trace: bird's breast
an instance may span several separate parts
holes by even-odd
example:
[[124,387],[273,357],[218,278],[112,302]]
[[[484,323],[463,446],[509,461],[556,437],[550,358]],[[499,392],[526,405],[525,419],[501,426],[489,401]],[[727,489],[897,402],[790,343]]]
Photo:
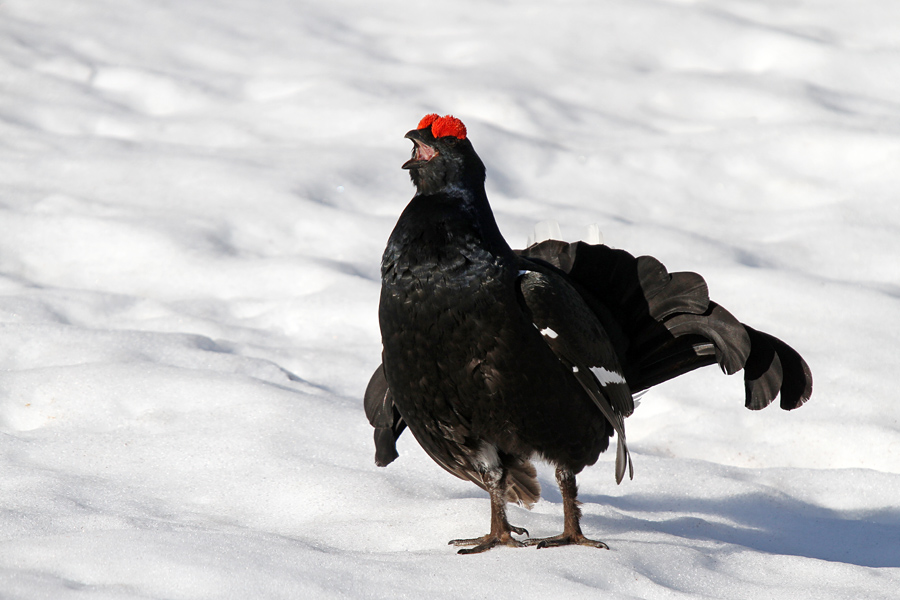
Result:
[[433,238],[434,233],[392,239],[385,254],[379,315],[387,370],[405,385],[427,388],[441,381],[472,378],[472,364],[476,364],[492,351],[508,327],[511,305],[517,302],[515,294],[515,272],[501,260],[479,246],[476,240],[457,233],[450,242]]

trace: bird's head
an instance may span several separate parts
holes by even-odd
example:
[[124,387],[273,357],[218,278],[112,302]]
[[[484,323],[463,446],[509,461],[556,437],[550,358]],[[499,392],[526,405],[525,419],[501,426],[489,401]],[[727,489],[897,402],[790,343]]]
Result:
[[483,186],[485,178],[485,167],[468,139],[465,125],[458,119],[449,115],[441,117],[436,114],[430,114],[423,118],[415,129],[408,132],[405,137],[413,141],[412,157],[401,168],[408,169],[419,194],[434,193],[456,187],[464,189],[471,186]]

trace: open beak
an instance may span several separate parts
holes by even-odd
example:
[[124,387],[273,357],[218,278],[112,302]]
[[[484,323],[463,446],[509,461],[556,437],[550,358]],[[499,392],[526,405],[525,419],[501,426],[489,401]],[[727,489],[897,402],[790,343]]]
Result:
[[412,157],[402,165],[402,169],[413,169],[422,167],[435,157],[438,153],[434,148],[417,139],[407,136],[415,143],[412,152]]

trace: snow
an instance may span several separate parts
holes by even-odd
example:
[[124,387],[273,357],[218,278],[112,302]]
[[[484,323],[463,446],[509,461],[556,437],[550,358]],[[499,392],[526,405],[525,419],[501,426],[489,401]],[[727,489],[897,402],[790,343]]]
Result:
[[[900,76],[899,4],[888,0],[722,0],[367,2],[94,0],[6,0],[0,4],[0,552],[0,598],[457,598],[461,597],[678,598],[894,598],[900,581],[900,409],[892,382],[900,362]],[[486,533],[489,502],[482,491],[443,472],[404,434],[396,463],[379,470],[360,398],[381,351],[376,316],[382,246],[413,189],[401,167],[411,148],[401,136],[429,112],[457,115],[488,168],[488,189],[501,229],[514,246],[522,246],[537,222],[556,220],[566,238],[590,237],[706,276],[714,298],[745,322],[786,339],[806,357],[816,375],[813,399],[796,412],[744,410],[742,380],[707,369],[650,391],[627,424],[636,479],[615,486],[611,453],[579,476],[585,532],[612,548],[502,549],[461,557],[446,541]],[[531,511],[510,507],[510,521],[541,537],[561,531],[563,510],[551,470],[539,468],[545,498]]]

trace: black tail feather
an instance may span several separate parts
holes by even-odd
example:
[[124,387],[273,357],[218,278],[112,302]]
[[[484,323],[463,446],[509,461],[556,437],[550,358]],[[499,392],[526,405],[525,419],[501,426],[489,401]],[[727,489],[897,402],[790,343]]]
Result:
[[779,355],[767,338],[769,337],[745,325],[747,331],[751,338],[752,350],[745,366],[745,406],[752,410],[759,410],[769,405],[779,393],[783,382],[783,371]]
[[780,391],[781,396],[780,405],[783,410],[792,410],[801,406],[811,397],[813,381],[810,368],[801,356],[791,347],[776,337],[744,325],[751,337],[754,348],[745,370],[746,406],[752,409],[760,409],[772,402]]
[[[743,368],[751,349],[751,341],[742,324],[726,310],[714,302],[709,302],[708,308],[701,314],[695,314],[683,312],[673,314],[660,322],[665,327],[666,333],[677,340],[690,336],[689,340],[698,337],[712,344],[715,360],[726,374],[732,374]],[[642,340],[637,353],[641,364],[655,356],[659,347],[666,345],[660,339],[650,345]],[[704,360],[697,367],[704,366],[709,363]],[[709,347],[701,346],[707,352]],[[655,333],[657,338],[661,333]]]
[[[644,256],[637,258],[638,276],[650,316],[658,321],[679,313],[700,314],[705,312],[709,303],[708,288],[704,279],[698,274],[691,272],[678,272],[669,274],[661,263],[652,257]],[[650,268],[653,268],[653,279],[650,278]]]
[[715,347],[705,339],[698,336],[674,338],[660,346],[651,354],[647,355],[641,363],[639,369],[631,370],[626,370],[626,378],[633,393],[644,390],[699,368],[716,363]]

